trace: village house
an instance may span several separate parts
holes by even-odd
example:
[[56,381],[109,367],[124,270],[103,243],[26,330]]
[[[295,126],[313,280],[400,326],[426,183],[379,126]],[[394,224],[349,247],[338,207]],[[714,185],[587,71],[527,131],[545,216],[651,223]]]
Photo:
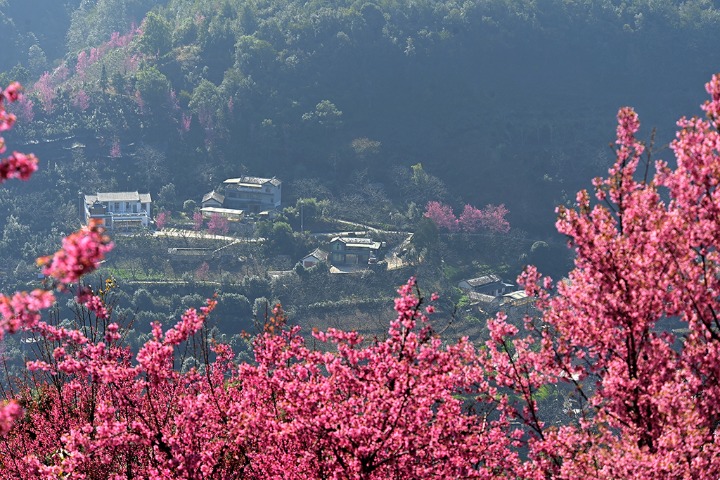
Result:
[[[267,211],[271,211],[279,209],[281,205],[282,182],[275,178],[266,178],[246,176],[228,179],[223,182],[224,190],[224,196],[212,193],[203,198],[203,206],[219,206],[229,209],[237,209],[256,214]],[[223,205],[210,205],[211,201],[216,204],[219,200]]]
[[301,263],[305,269],[313,267],[322,262],[327,262],[329,253],[317,248],[315,250],[301,259]]
[[111,230],[134,230],[148,227],[152,220],[151,211],[152,203],[151,196],[148,192],[143,194],[136,192],[107,192],[81,196],[82,202],[82,220],[86,224],[92,219],[98,220],[107,228]]
[[499,276],[492,274],[471,279],[463,280],[458,283],[459,288],[467,292],[471,292],[477,294],[490,295],[494,297],[498,297],[508,292],[515,287],[513,284],[503,281]]
[[533,297],[529,297],[524,290],[518,290],[513,292],[507,293],[503,295],[503,305],[508,305],[517,307],[527,305],[533,303],[535,299]]
[[365,265],[378,262],[376,254],[381,247],[383,243],[367,238],[343,237],[335,237],[330,242],[330,263],[333,265]]
[[218,193],[213,190],[203,196],[201,203],[201,208],[222,208],[224,203],[224,195]]

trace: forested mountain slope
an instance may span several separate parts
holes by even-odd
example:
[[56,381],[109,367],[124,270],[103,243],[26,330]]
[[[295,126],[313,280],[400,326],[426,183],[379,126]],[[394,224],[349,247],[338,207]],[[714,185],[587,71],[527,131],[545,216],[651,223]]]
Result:
[[[33,81],[31,117],[18,132],[27,142],[70,137],[86,146],[89,163],[113,156],[97,168],[118,187],[156,190],[172,182],[183,199],[197,197],[226,177],[245,171],[261,175],[279,175],[289,182],[318,178],[331,194],[364,189],[359,183],[382,184],[384,195],[402,206],[409,201],[407,167],[418,163],[445,182],[446,188],[413,196],[416,205],[441,197],[455,204],[507,203],[513,224],[533,232],[550,228],[553,208],[587,176],[601,173],[609,163],[609,152],[601,148],[612,126],[613,111],[630,102],[643,114],[647,125],[671,125],[675,111],[688,110],[700,100],[691,90],[717,67],[719,54],[715,51],[720,14],[709,1],[570,2],[438,1],[331,2],[222,0],[152,2],[140,0],[106,0],[56,3],[8,1],[3,13],[19,34],[16,41],[30,49],[29,34],[18,32],[18,22],[33,29],[45,56],[48,75],[40,76],[41,57],[6,59],[4,66],[20,61]],[[152,168],[128,164],[146,159],[152,150]],[[669,141],[670,131],[659,131],[657,144]],[[48,20],[33,13],[47,10]],[[320,196],[320,190],[297,193]],[[58,38],[65,38],[63,53]]]

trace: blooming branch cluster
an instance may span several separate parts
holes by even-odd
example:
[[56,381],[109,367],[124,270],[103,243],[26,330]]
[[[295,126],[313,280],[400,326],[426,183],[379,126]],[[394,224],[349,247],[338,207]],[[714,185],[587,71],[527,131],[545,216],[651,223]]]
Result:
[[[607,179],[594,179],[595,196],[600,203],[592,206],[589,192],[581,191],[577,197],[577,209],[559,208],[558,230],[569,237],[578,257],[567,282],[558,283],[555,295],[551,295],[552,283],[530,268],[521,278],[528,294],[537,296],[544,313],[540,322],[528,319],[529,338],[519,338],[502,316],[489,325],[498,349],[490,347],[503,382],[525,398],[526,409],[519,415],[543,435],[530,447],[540,460],[542,454],[556,461],[546,465],[554,475],[564,478],[714,478],[720,474],[717,427],[720,423],[720,334],[720,267],[717,249],[720,245],[720,139],[717,121],[720,116],[720,78],[716,74],[706,88],[713,98],[703,106],[710,121],[684,118],[678,121],[679,131],[672,146],[678,165],[674,171],[664,161],[655,162],[655,177],[640,176],[638,170],[649,170],[644,145],[635,138],[640,125],[636,112],[626,107],[618,112],[616,161]],[[552,381],[570,384],[578,400],[579,422],[548,431],[533,418],[539,414],[529,395],[541,385]],[[500,361],[503,350],[507,360]]]
[[0,314],[2,318],[0,320],[0,339],[4,337],[5,332],[14,333],[21,329],[28,329],[34,327],[41,318],[41,311],[50,307],[55,301],[54,295],[50,292],[41,289],[37,289],[30,292],[16,292],[12,296],[0,295]]
[[[56,96],[55,89],[55,82],[56,78],[48,72],[45,72],[32,87],[32,91],[38,96],[46,113],[52,113],[55,107],[54,102]],[[58,80],[63,77],[57,77]],[[60,71],[61,74],[66,72]]]
[[[5,180],[15,178],[23,180],[28,180],[32,174],[37,170],[37,158],[31,154],[25,154],[18,152],[15,152],[0,161],[0,183],[4,182]],[[15,115],[10,113],[6,110],[6,102],[12,103],[18,101],[21,97],[21,87],[19,83],[15,82],[7,87],[0,95],[0,131],[5,131],[12,128],[16,120]],[[4,153],[6,149],[4,138],[0,137],[0,153]]]
[[91,222],[89,225],[63,239],[62,248],[52,256],[39,259],[38,263],[43,266],[43,274],[53,277],[62,285],[78,282],[81,277],[95,270],[100,262],[105,258],[105,254],[111,250],[113,245],[108,236],[104,234],[104,229],[99,222]]
[[483,230],[500,233],[507,233],[510,229],[510,225],[505,217],[508,212],[504,205],[487,205],[484,209],[480,210],[470,205],[465,205],[463,211],[459,217],[455,216],[451,207],[436,201],[432,201],[427,204],[424,216],[431,219],[439,228],[454,232],[461,231],[470,233],[474,233]]

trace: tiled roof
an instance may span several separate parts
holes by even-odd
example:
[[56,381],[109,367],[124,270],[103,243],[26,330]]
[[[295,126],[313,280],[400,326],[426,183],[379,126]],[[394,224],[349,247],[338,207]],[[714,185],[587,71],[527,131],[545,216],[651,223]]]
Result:
[[332,243],[338,241],[342,242],[348,247],[365,248],[375,250],[379,249],[382,245],[380,241],[375,241],[370,238],[346,237],[335,237],[329,242]]
[[488,304],[492,303],[496,301],[496,297],[490,295],[473,292],[468,292],[467,295],[472,302],[476,302]]
[[489,284],[502,281],[499,276],[490,274],[492,275],[488,275],[479,277],[467,280],[465,281],[472,287],[478,287]]
[[280,186],[282,182],[275,177],[271,178],[256,177],[250,176],[242,176],[242,177],[226,179],[223,183],[226,184],[242,184],[255,185],[259,186],[264,184],[269,183],[275,186]]
[[327,261],[328,256],[328,252],[326,252],[318,248],[317,247],[314,251],[304,257],[305,258],[311,257],[311,256],[316,258],[319,260],[323,261]]
[[151,196],[149,193],[141,194],[136,191],[134,192],[99,192],[95,195],[85,195],[85,200],[86,204],[91,204],[97,201],[102,202],[132,202],[151,203]]
[[350,237],[334,237],[331,242],[337,240],[347,244],[371,244],[376,243],[372,239],[368,238]]
[[240,209],[231,209],[219,207],[204,207],[200,209],[202,213],[213,214],[217,214],[236,217],[236,216],[240,216],[240,217],[244,216],[245,211]]
[[218,193],[213,190],[203,196],[201,203],[204,203],[212,199],[220,203],[221,204],[223,204],[224,200],[224,195]]

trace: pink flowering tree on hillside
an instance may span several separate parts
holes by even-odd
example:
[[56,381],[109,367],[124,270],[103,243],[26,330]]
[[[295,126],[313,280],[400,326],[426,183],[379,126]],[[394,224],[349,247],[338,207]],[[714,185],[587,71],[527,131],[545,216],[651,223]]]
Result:
[[508,211],[504,205],[488,205],[482,210],[476,208],[468,204],[464,208],[460,216],[456,217],[451,207],[436,201],[432,201],[427,204],[424,216],[432,220],[438,228],[446,230],[450,232],[456,232],[460,231],[468,233],[476,233],[480,231],[487,231],[497,233],[507,233],[510,229],[510,225],[506,218]]
[[84,81],[87,73],[87,70],[91,62],[87,52],[83,50],[79,53],[77,57],[77,61],[75,70],[78,77],[81,81]]
[[193,219],[193,230],[197,232],[201,230],[204,223],[204,218],[202,212],[198,211],[197,211],[193,213],[192,221]]
[[16,115],[18,120],[23,123],[29,123],[33,121],[34,117],[34,103],[29,96],[22,94],[15,103],[12,108],[12,110]]
[[226,235],[229,231],[229,223],[227,218],[217,213],[213,213],[210,217],[208,224],[208,230],[211,234],[220,235]]
[[52,76],[47,72],[45,72],[34,85],[32,89],[33,91],[38,97],[42,105],[45,112],[49,114],[53,112],[55,107],[54,102],[56,95]]
[[90,105],[90,97],[84,89],[79,89],[75,94],[73,100],[73,105],[80,110],[84,111],[88,109]]
[[461,230],[470,233],[472,233],[484,230],[499,233],[507,233],[510,229],[510,225],[505,216],[509,213],[503,204],[497,206],[491,205],[487,205],[484,209],[480,210],[470,205],[465,205],[462,213],[458,218],[457,222]]
[[458,221],[453,212],[451,207],[436,201],[432,201],[427,204],[424,216],[432,220],[436,224],[438,228],[444,229],[453,232],[458,231],[459,228]]
[[160,211],[159,211],[157,215],[156,214],[155,222],[158,229],[159,230],[160,230],[164,229],[167,224],[167,223],[171,216],[171,212],[164,209]]

